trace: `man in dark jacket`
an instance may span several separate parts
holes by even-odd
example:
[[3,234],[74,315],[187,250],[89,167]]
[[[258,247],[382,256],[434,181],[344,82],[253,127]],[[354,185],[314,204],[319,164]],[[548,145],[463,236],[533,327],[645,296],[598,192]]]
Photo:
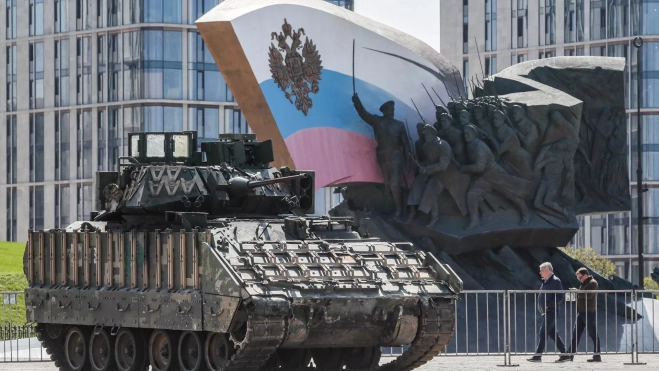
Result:
[[[559,351],[564,354],[566,349],[563,341],[557,331],[555,323],[560,308],[560,304],[563,300],[563,293],[540,293],[538,299],[538,308],[542,314],[542,319],[539,336],[539,340],[535,354],[533,357],[527,360],[531,362],[541,362],[541,358],[545,347],[546,335],[553,339]],[[561,280],[553,274],[553,268],[550,262],[546,262],[540,265],[540,274],[544,282],[539,290],[543,291],[552,291],[563,290]],[[560,360],[568,358],[568,356],[560,355]]]
[[[575,322],[575,326],[572,332],[571,344],[569,353],[573,353],[577,351],[577,347],[581,336],[585,328],[587,328],[589,337],[594,341],[594,356],[586,361],[591,362],[601,362],[600,349],[600,343],[597,331],[597,313],[597,297],[598,283],[589,273],[586,267],[582,267],[577,270],[576,275],[581,283],[579,290],[588,291],[593,291],[586,293],[577,293],[577,316]],[[569,360],[573,360],[573,355],[571,355]]]

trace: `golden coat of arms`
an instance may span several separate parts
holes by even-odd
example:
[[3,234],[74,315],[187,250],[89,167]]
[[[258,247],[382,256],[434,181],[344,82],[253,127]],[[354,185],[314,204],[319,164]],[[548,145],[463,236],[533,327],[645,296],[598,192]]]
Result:
[[[303,28],[295,31],[285,18],[281,33],[271,32],[271,40],[277,39],[278,43],[276,47],[272,42],[269,51],[269,64],[273,79],[284,92],[287,99],[306,115],[313,104],[308,93],[319,93],[319,84],[322,68],[320,56],[313,41],[307,37]],[[305,35],[305,42],[302,46],[301,35]],[[290,37],[291,45],[287,42]],[[291,98],[295,96],[295,103]],[[285,51],[285,56],[281,54]]]

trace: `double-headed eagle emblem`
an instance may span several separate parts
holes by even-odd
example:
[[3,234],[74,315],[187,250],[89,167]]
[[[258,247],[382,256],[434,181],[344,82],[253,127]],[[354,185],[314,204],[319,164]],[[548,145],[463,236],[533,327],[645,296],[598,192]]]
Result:
[[[273,79],[284,92],[287,99],[306,115],[313,104],[308,93],[319,93],[319,84],[322,68],[320,56],[313,41],[307,37],[303,28],[294,31],[292,27],[285,18],[281,33],[271,32],[271,40],[278,40],[277,47],[272,42],[269,51],[269,64]],[[300,40],[301,35],[305,35],[304,46]],[[290,46],[287,42],[288,37],[292,40]],[[295,103],[291,98],[295,96]],[[285,56],[280,53],[285,51]],[[301,48],[302,54],[298,52]]]

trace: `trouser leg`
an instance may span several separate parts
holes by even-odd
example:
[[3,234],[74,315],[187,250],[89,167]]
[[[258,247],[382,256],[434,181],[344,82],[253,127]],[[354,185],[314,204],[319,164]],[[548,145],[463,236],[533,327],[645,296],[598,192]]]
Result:
[[600,344],[599,337],[597,332],[596,313],[592,312],[593,313],[588,313],[587,320],[587,329],[589,337],[593,340],[594,344],[594,354],[599,355],[600,353]]
[[574,328],[572,332],[572,336],[570,348],[570,353],[576,353],[578,344],[585,327],[585,322],[583,317],[583,313],[578,313],[575,320],[575,324]]
[[556,328],[554,319],[551,320],[551,325],[548,324],[548,333],[551,337],[556,345],[556,346],[561,353],[565,353],[566,349],[565,344],[559,334]]
[[540,355],[544,352],[546,336],[545,321],[545,315],[542,316],[542,321],[539,334],[539,339],[535,354]]

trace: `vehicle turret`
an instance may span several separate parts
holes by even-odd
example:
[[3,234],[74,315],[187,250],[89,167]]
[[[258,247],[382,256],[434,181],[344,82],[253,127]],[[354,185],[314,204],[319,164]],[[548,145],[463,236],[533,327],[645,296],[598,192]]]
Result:
[[92,221],[106,221],[116,226],[133,227],[139,225],[154,227],[168,225],[180,221],[187,227],[204,227],[207,220],[220,217],[269,217],[285,214],[306,215],[314,212],[314,173],[310,171],[295,171],[285,167],[278,169],[269,166],[274,159],[271,140],[258,142],[253,134],[222,134],[218,140],[199,143],[196,131],[182,132],[164,132],[132,133],[128,135],[128,156],[121,157],[118,171],[98,172],[96,176],[97,198],[96,212],[92,214]]

